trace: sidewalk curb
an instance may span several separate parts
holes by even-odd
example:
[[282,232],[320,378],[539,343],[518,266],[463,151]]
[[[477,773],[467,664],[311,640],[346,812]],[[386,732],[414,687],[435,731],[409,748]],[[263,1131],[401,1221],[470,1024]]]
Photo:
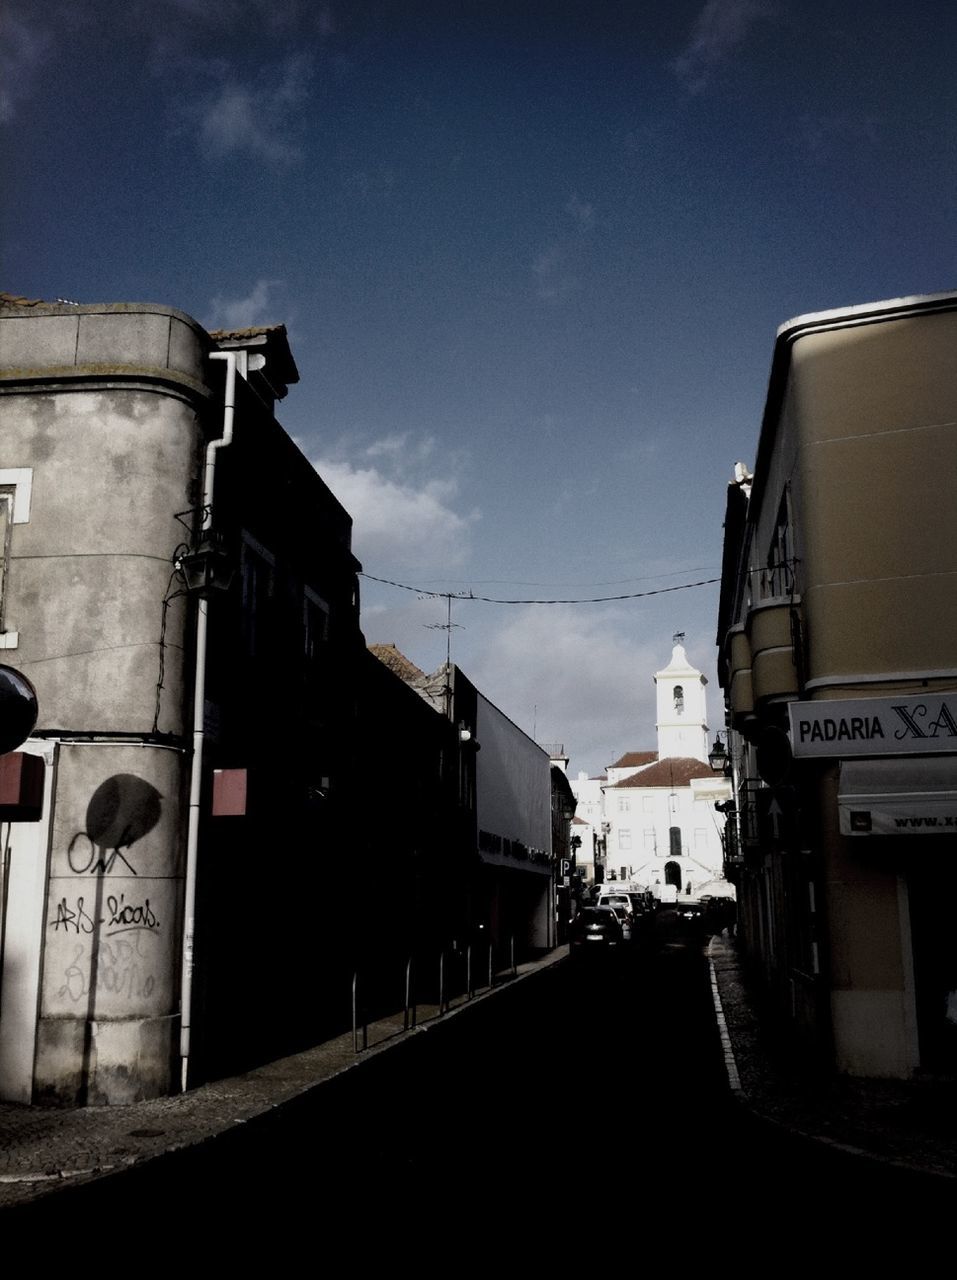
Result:
[[742,1084],[732,1037],[724,1012],[716,966],[713,958],[715,937],[711,936],[706,950],[716,1019],[719,1031],[731,1095],[735,1101],[759,1121],[793,1137],[820,1145],[841,1153],[922,1176],[937,1179],[944,1183],[957,1181],[957,1174],[948,1170],[920,1164],[902,1157],[883,1154],[788,1122],[766,1112]]
[[[49,1156],[34,1168],[0,1173],[0,1218],[70,1188],[119,1175],[201,1148],[238,1132],[243,1126],[265,1120],[337,1080],[426,1033],[434,1033],[464,1013],[554,967],[567,957],[567,945],[500,977],[497,983],[406,1029],[397,1029],[355,1054],[352,1031],[286,1058],[265,1064],[231,1079],[206,1083],[188,1092],[116,1108],[90,1108],[68,1112],[33,1107],[18,1109],[16,1115],[50,1121]],[[151,1120],[156,1127],[172,1118],[182,1126],[182,1131],[156,1147],[111,1160],[96,1151],[96,1143],[115,1148],[120,1130],[135,1137],[138,1123],[148,1138]],[[56,1139],[75,1156],[87,1130],[91,1149],[82,1167],[68,1158],[57,1168]],[[228,1112],[220,1121],[212,1115],[203,1120],[203,1105]],[[276,1078],[295,1073],[298,1059],[301,1078],[276,1085]],[[371,1024],[369,1030],[395,1022],[396,1016]],[[97,1119],[111,1122],[111,1128],[97,1131]],[[192,1127],[189,1114],[196,1114]]]

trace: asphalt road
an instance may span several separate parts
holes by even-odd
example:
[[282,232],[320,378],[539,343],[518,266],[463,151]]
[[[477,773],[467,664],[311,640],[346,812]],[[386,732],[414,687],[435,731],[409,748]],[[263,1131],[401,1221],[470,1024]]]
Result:
[[358,1267],[416,1256],[474,1261],[506,1254],[564,1263],[587,1261],[596,1241],[620,1229],[641,1258],[647,1248],[670,1264],[740,1265],[779,1255],[785,1240],[788,1261],[879,1256],[901,1243],[930,1248],[927,1232],[946,1209],[918,1178],[799,1139],[757,1121],[731,1097],[716,1028],[702,936],[681,930],[666,912],[643,946],[553,966],[325,1085],[314,1096],[193,1152],[38,1203],[29,1221],[38,1228],[109,1230],[114,1243],[155,1227],[185,1235],[204,1256],[235,1257],[267,1248],[275,1259],[339,1257]]

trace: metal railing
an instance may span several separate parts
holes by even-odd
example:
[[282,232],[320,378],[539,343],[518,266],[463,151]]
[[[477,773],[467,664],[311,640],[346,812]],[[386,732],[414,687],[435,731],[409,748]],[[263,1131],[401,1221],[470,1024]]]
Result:
[[[442,1017],[456,1004],[470,1001],[482,990],[491,990],[497,979],[517,976],[515,937],[510,935],[507,945],[507,963],[499,968],[495,967],[495,947],[491,944],[474,947],[470,943],[463,949],[451,947],[442,949],[433,960],[433,972],[438,984],[428,994],[435,993],[436,1000],[423,1000],[418,979],[423,976],[428,992],[428,966],[419,965],[411,955],[404,963],[401,1033],[417,1026],[420,1007],[432,1007],[435,1011],[429,1017]],[[351,997],[353,1050],[356,1055],[368,1048],[370,1019],[366,994],[373,985],[368,974],[357,968],[352,974]],[[400,1014],[396,1011],[371,1021],[398,1024]],[[382,1038],[400,1033],[397,1025]],[[476,975],[480,971],[485,983],[476,983]]]

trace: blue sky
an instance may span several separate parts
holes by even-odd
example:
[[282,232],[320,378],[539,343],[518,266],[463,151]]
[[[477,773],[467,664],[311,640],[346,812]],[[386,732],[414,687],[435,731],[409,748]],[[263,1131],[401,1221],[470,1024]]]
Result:
[[[303,0],[99,0],[84,5],[7,0],[0,30],[0,135],[3,141],[2,288],[34,298],[168,303],[212,327],[286,322],[301,375],[278,416],[355,517],[355,548],[369,574],[428,589],[511,599],[581,598],[652,591],[718,576],[725,490],[737,460],[752,463],[776,326],[795,314],[956,287],[957,8],[945,1],[675,0],[668,5],[617,0],[309,3]],[[453,604],[452,656],[494,703],[540,740],[565,742],[573,771],[597,772],[624,751],[655,746],[652,672],[667,663],[675,630],[711,682],[711,725],[721,723],[713,656],[717,587],[707,586],[614,603],[569,605]],[[369,641],[392,641],[427,670],[445,660],[445,602],[365,580],[363,626]]]

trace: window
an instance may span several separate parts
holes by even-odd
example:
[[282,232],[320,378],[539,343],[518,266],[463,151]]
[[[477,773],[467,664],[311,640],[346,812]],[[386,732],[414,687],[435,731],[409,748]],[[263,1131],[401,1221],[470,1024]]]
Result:
[[632,846],[632,838],[630,829],[620,828],[618,832],[618,846],[620,850],[630,850]]
[[656,834],[654,828],[646,828],[643,833],[643,840],[644,850],[648,853],[652,853],[656,851]]
[[674,703],[674,707],[676,714],[681,715],[684,709],[684,697],[683,686],[676,685],[673,692]]
[[630,809],[630,803],[628,799],[623,797],[619,797],[618,802],[618,806],[619,812],[628,812]]
[[669,844],[672,857],[680,857],[682,845],[680,828],[673,826],[669,828]]
[[13,495],[8,491],[0,491],[0,630],[5,632],[2,623],[11,531],[13,521],[12,517]]
[[9,623],[6,606],[6,581],[12,541],[13,525],[29,522],[32,491],[32,468],[9,468],[0,470],[0,649],[15,649],[18,645],[18,631],[8,629]]
[[275,560],[269,551],[244,531],[241,553],[242,602],[243,616],[243,636],[246,655],[251,658],[270,656],[273,640],[276,586]]
[[304,590],[303,607],[303,635],[304,653],[309,670],[314,670],[320,666],[325,642],[328,638],[329,622],[329,609],[327,603],[307,586]]
[[787,596],[794,591],[793,561],[793,543],[789,513],[788,493],[786,489],[780,504],[773,534],[769,545],[765,568],[761,574],[761,597]]

